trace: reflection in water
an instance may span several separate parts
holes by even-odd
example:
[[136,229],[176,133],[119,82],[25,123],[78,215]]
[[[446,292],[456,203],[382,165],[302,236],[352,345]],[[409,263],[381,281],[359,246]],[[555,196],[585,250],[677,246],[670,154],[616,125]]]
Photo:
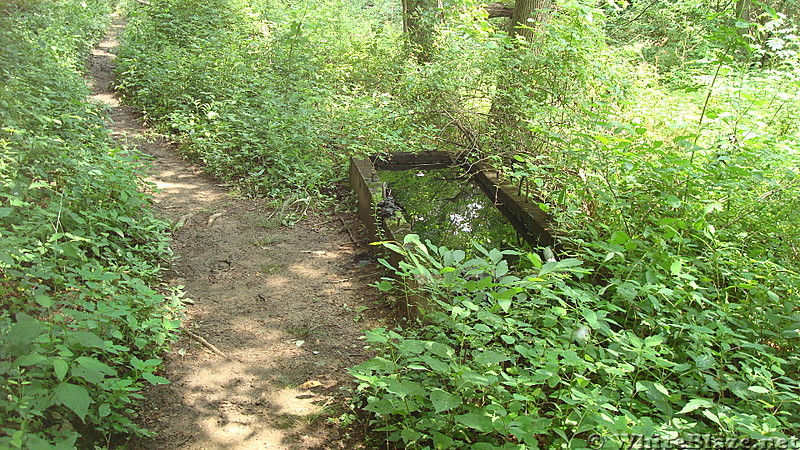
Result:
[[397,200],[404,210],[407,220],[412,223],[412,230],[423,239],[430,239],[432,243],[454,249],[469,249],[473,241],[490,248],[508,248],[521,246],[517,232],[478,187],[464,176],[463,168],[455,166],[444,169],[422,171],[414,170],[378,170],[379,176],[391,191],[391,195]]

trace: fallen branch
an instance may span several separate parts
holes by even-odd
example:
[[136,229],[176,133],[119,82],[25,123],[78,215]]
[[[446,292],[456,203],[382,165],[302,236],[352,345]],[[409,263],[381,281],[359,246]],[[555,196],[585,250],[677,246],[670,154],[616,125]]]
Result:
[[319,227],[323,225],[327,224],[333,221],[337,220],[337,218],[335,216],[334,218],[321,222],[317,224],[314,224],[314,227]]
[[218,356],[230,360],[231,358],[221,351],[215,346],[199,335],[187,329],[184,329],[187,335]]
[[346,223],[344,219],[340,216],[337,215],[337,216],[345,228],[353,244],[358,244],[358,241],[356,240],[349,227]]
[[148,2],[144,0],[135,0],[139,3],[146,6],[152,6],[151,3]]

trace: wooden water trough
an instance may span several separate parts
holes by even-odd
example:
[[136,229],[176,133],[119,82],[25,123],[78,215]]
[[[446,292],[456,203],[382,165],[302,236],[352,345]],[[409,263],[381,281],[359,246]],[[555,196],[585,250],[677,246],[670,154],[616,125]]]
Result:
[[358,216],[374,240],[389,240],[402,242],[405,235],[412,232],[411,225],[400,217],[382,221],[380,205],[384,198],[384,186],[378,175],[378,170],[415,170],[440,169],[460,164],[471,174],[474,181],[513,226],[524,240],[534,248],[541,247],[553,247],[555,243],[554,234],[550,225],[552,219],[540,209],[538,205],[519,193],[516,187],[501,181],[496,171],[483,164],[471,165],[455,160],[449,152],[435,151],[414,153],[393,153],[386,156],[367,158],[352,157],[350,161],[349,177],[351,187],[358,197]]

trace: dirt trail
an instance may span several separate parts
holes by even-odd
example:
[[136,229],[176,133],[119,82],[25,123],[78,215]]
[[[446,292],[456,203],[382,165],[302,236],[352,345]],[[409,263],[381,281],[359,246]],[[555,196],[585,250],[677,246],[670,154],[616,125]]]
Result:
[[[218,356],[187,333],[165,358],[165,375],[172,383],[152,389],[141,411],[143,424],[157,433],[154,439],[129,443],[128,448],[168,449],[345,448],[340,431],[325,420],[349,380],[345,369],[366,359],[361,330],[375,325],[380,312],[371,307],[370,265],[366,265],[365,248],[356,246],[338,216],[318,217],[314,213],[291,228],[280,226],[280,212],[269,208],[264,201],[239,198],[218,185],[216,181],[177,156],[168,142],[145,129],[130,109],[119,103],[111,88],[114,48],[124,23],[117,17],[107,37],[94,51],[90,61],[92,96],[110,107],[113,134],[124,146],[135,147],[154,158],[149,181],[157,185],[156,210],[162,218],[176,224],[172,247],[177,256],[168,276],[171,285],[184,285],[190,301],[184,328],[205,339],[227,357]],[[357,232],[358,224],[348,215],[349,228]]]

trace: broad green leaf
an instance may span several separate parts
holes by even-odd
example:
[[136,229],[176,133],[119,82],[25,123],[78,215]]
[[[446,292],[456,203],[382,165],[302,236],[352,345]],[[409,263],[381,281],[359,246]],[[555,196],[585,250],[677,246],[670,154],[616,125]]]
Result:
[[682,272],[683,262],[682,260],[677,260],[673,262],[672,263],[670,267],[670,272],[672,276],[676,276],[680,274]]
[[18,313],[16,316],[16,322],[10,327],[8,332],[5,337],[7,343],[18,346],[22,348],[30,348],[33,342],[41,335],[45,325],[37,319],[24,313]]
[[465,426],[482,432],[491,432],[493,429],[493,423],[491,417],[482,414],[472,413],[466,413],[468,414],[459,415],[455,417],[456,422],[460,423]]
[[0,251],[0,262],[7,264],[10,266],[14,265],[15,261],[12,255],[11,254],[4,251]]
[[54,302],[53,301],[49,296],[43,295],[37,295],[35,296],[34,297],[34,301],[41,306],[45,308],[49,308],[53,306]]
[[706,399],[692,399],[676,414],[685,414],[696,410],[700,408],[710,408],[714,405],[712,402]]
[[[385,415],[391,414],[397,411],[399,405],[396,405],[386,398],[380,398],[371,397],[368,401],[367,405],[364,409],[378,414]],[[393,399],[397,400],[396,398]]]
[[400,381],[392,379],[386,380],[387,386],[387,391],[396,395],[402,398],[415,395],[424,395],[426,391],[419,382],[411,381]]
[[437,432],[432,432],[432,436],[433,444],[435,449],[450,449],[454,447],[455,441],[451,438],[441,433]]
[[655,347],[663,343],[665,339],[662,335],[653,335],[655,336],[650,336],[646,338],[645,337],[644,343],[645,347]]
[[497,299],[498,304],[503,311],[507,313],[508,313],[511,307],[512,303],[512,299],[508,298],[505,298],[501,299]]
[[587,323],[591,328],[595,328],[597,324],[597,314],[593,311],[589,309],[583,309],[582,314]]
[[75,360],[82,366],[89,369],[95,370],[109,376],[115,376],[116,372],[113,368],[95,358],[81,356]]
[[77,342],[86,347],[92,348],[106,349],[105,343],[102,339],[95,334],[87,331],[76,331],[69,334],[69,338]]
[[73,448],[73,446],[68,443],[64,441],[59,441],[56,446],[50,444],[48,441],[33,433],[27,433],[26,437],[25,446],[26,450],[51,450],[58,449]]
[[554,262],[548,262],[543,265],[540,271],[539,276],[543,276],[552,272],[560,272],[575,267],[580,266],[584,263],[578,259],[572,258],[567,258],[560,261]]
[[107,376],[111,376],[116,375],[116,372],[110,367],[94,358],[86,357],[80,357],[76,359],[77,365],[73,365],[72,370],[73,376],[77,376],[82,378],[91,383],[99,383]]
[[456,395],[451,394],[440,389],[435,389],[430,394],[430,399],[436,413],[439,413],[459,406],[462,402],[462,398]]
[[149,372],[143,372],[142,377],[149,382],[154,385],[167,384],[169,384],[169,380],[163,377],[155,375]]
[[56,358],[52,360],[52,364],[54,368],[54,371],[59,381],[63,381],[66,374],[68,370],[69,366],[68,362],[60,358]]
[[516,341],[516,340],[513,336],[505,335],[500,335],[500,337],[506,344],[513,345]]
[[450,366],[440,360],[429,355],[423,355],[419,357],[422,361],[430,367],[430,369],[436,372],[444,374],[451,372]]
[[477,354],[474,359],[475,363],[479,365],[495,365],[501,362],[508,361],[509,357],[503,354],[496,351],[490,350],[486,350],[482,352],[475,352],[479,354]]
[[67,407],[77,414],[79,418],[84,419],[89,405],[92,401],[87,390],[82,386],[69,383],[61,383],[54,391],[55,400],[59,403]]
[[438,342],[430,341],[426,341],[423,346],[434,355],[439,356],[437,357],[448,359],[453,357],[455,353],[452,347],[442,343]]
[[667,196],[666,201],[668,205],[672,208],[678,208],[681,206],[682,202],[677,196],[671,194]]
[[32,353],[30,354],[24,355],[17,358],[14,363],[19,366],[31,366],[36,365],[46,360],[46,358],[40,354],[36,353]]

